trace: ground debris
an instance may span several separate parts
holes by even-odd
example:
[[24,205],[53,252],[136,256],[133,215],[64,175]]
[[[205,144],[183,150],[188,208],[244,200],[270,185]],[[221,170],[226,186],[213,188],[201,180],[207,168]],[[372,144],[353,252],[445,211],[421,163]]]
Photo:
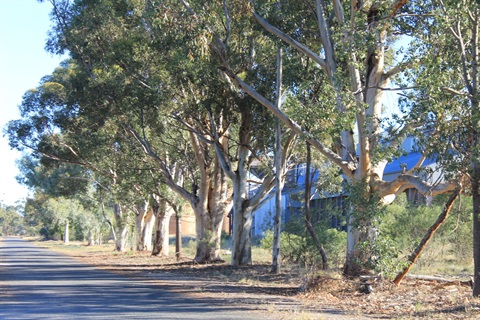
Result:
[[480,318],[480,299],[474,299],[471,295],[471,288],[465,285],[464,281],[449,281],[441,282],[430,279],[414,278],[405,279],[401,286],[394,285],[391,281],[376,279],[368,284],[374,288],[370,294],[362,293],[361,285],[365,283],[365,279],[356,279],[334,278],[330,276],[318,276],[303,284],[303,291],[301,295],[306,299],[329,304],[339,309],[351,311],[353,307],[358,314],[379,315],[390,317],[411,318],[423,317],[430,318],[448,318],[473,319]]

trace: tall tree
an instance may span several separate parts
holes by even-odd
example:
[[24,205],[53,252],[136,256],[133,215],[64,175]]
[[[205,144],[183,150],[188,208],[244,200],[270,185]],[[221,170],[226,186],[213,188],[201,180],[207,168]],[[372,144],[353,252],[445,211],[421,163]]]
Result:
[[479,70],[480,56],[480,5],[478,1],[466,1],[432,0],[408,8],[417,18],[406,24],[413,30],[425,30],[415,34],[414,50],[424,53],[422,65],[412,71],[409,78],[416,88],[402,100],[402,106],[415,117],[421,120],[427,133],[419,142],[424,146],[434,146],[430,152],[445,169],[453,175],[461,171],[465,176],[465,188],[473,197],[474,281],[473,295],[480,296],[480,161],[480,74]]
[[[382,143],[381,126],[383,98],[391,79],[416,63],[416,57],[409,56],[399,57],[397,64],[388,56],[396,54],[390,49],[396,38],[396,33],[405,31],[398,20],[407,1],[348,2],[316,0],[302,2],[282,1],[283,21],[273,19],[271,13],[278,8],[266,2],[257,2],[249,8],[252,18],[271,36],[284,42],[301,54],[299,59],[308,59],[315,63],[323,73],[329,83],[319,92],[326,108],[323,114],[331,114],[335,129],[316,135],[308,131],[274,104],[246,81],[237,75],[226,56],[220,61],[226,75],[246,93],[255,99],[279,118],[291,129],[301,135],[330,161],[341,168],[349,183],[362,190],[357,202],[352,204],[348,234],[345,273],[355,273],[359,268],[357,262],[367,260],[357,244],[372,239],[370,234],[375,217],[370,210],[363,210],[365,202],[380,206],[390,203],[396,195],[408,188],[417,188],[421,193],[436,194],[453,190],[456,186],[450,182],[432,185],[411,174],[411,170],[391,181],[383,181],[383,172],[388,160],[401,141],[392,136],[389,149]],[[416,122],[407,122],[395,136],[401,138],[415,126]]]
[[[269,152],[273,152],[273,118],[259,107],[258,103],[233,86],[229,79],[218,75],[218,60],[230,59],[240,77],[253,79],[258,75],[257,88],[271,97],[275,97],[275,72],[276,68],[275,61],[267,60],[265,55],[261,55],[264,60],[262,64],[257,63],[256,57],[259,50],[264,50],[265,37],[252,29],[247,14],[233,19],[232,12],[244,12],[248,4],[241,2],[214,2],[206,4],[200,1],[191,2],[181,1],[181,12],[190,17],[191,25],[200,36],[203,52],[199,55],[208,57],[209,68],[213,86],[217,91],[210,90],[207,108],[211,124],[208,130],[199,132],[209,143],[214,145],[217,157],[226,175],[233,182],[233,234],[232,265],[251,264],[251,231],[253,219],[253,212],[263,198],[274,186],[274,171],[269,159]],[[259,171],[258,187],[249,188],[252,183],[249,178],[254,160],[264,163]],[[294,135],[290,135],[283,141],[285,145],[279,158],[284,166],[291,145],[294,140]],[[268,48],[275,47],[274,43],[268,42]],[[239,53],[238,55],[229,55],[228,51]],[[273,77],[268,73],[272,71]]]
[[[190,49],[181,44],[183,40],[191,44],[194,35],[177,33],[178,29],[173,29],[170,23],[183,19],[174,12],[169,12],[171,19],[160,19],[168,8],[168,4],[153,5],[153,2],[103,1],[94,3],[86,1],[52,1],[54,8],[55,25],[49,45],[52,51],[69,50],[73,58],[83,67],[89,78],[98,88],[93,92],[83,90],[84,97],[96,95],[97,106],[88,109],[86,103],[79,103],[81,110],[100,119],[111,119],[131,135],[145,153],[154,160],[166,184],[180,197],[190,203],[197,217],[197,255],[195,260],[199,262],[219,259],[220,229],[224,217],[229,210],[228,189],[221,167],[215,165],[215,161],[205,144],[194,136],[190,135],[195,157],[185,157],[184,149],[172,152],[172,148],[177,147],[174,143],[165,145],[162,139],[166,126],[177,127],[164,117],[190,101],[195,101],[195,97],[185,99],[186,95],[191,96],[201,92],[197,90],[190,90],[191,78],[201,73],[202,69],[196,71],[195,64],[189,57]],[[173,170],[175,162],[193,160],[197,162],[196,168],[182,172],[193,183],[179,183]],[[181,153],[182,159],[172,157]],[[172,65],[176,67],[169,75]],[[182,23],[189,23],[184,18]],[[184,168],[192,167],[191,163]]]
[[[275,204],[274,227],[274,231],[272,255],[272,272],[279,273],[281,268],[281,254],[280,250],[281,238],[282,205],[283,176],[285,172],[285,163],[282,162],[282,131],[280,121],[275,118],[275,147],[274,151],[275,161]],[[276,93],[276,103],[279,109],[281,107],[282,83],[282,49],[279,45],[277,53],[277,73],[276,86],[277,84]]]
[[[44,166],[66,168],[73,167],[77,170],[86,174],[75,181],[71,179],[59,179],[60,184],[54,184],[55,188],[47,192],[71,192],[80,191],[80,187],[84,188],[90,181],[97,180],[102,185],[107,186],[111,193],[117,200],[126,197],[129,191],[123,182],[128,181],[127,175],[137,173],[132,168],[136,158],[132,148],[128,148],[126,137],[122,129],[115,125],[115,119],[100,118],[98,105],[95,100],[96,95],[87,96],[81,94],[86,86],[92,92],[105,90],[107,85],[105,81],[92,85],[85,76],[84,72],[72,61],[66,61],[49,76],[45,77],[37,88],[26,93],[20,107],[22,119],[11,121],[8,126],[8,132],[11,146],[21,150],[28,149],[38,158]],[[125,228],[123,218],[117,221],[121,228]],[[71,189],[60,188],[64,184]],[[65,176],[59,169],[55,174],[59,173]],[[96,111],[88,112],[89,108]],[[83,109],[79,106],[89,106]]]

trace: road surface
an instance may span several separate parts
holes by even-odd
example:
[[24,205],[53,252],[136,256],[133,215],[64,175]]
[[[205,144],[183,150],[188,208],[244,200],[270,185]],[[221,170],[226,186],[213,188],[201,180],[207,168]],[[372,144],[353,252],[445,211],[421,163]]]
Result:
[[22,239],[13,237],[0,238],[0,319],[132,319],[243,319],[260,319],[264,317],[260,312],[253,310],[254,306],[231,305],[220,299],[193,299],[180,292],[174,292],[168,288],[146,282],[139,278],[133,278],[115,274],[86,265],[59,253],[38,247]]

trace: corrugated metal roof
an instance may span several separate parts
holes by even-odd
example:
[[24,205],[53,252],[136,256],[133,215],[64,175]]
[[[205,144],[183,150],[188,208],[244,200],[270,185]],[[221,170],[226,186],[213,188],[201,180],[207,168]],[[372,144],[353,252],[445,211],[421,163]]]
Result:
[[[406,170],[413,168],[418,162],[421,157],[421,153],[417,152],[412,152],[407,155],[399,157],[400,158],[395,159],[386,166],[384,171],[384,175],[393,174],[402,172],[402,165],[405,164],[406,166]],[[421,167],[424,167],[434,163],[437,161],[433,158],[428,158],[424,160],[424,161]]]

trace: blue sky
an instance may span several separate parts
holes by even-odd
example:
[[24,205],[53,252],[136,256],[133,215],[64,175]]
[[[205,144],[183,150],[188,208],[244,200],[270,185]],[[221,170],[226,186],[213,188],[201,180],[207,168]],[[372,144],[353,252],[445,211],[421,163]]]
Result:
[[0,125],[2,132],[0,139],[0,201],[7,205],[11,205],[27,196],[27,189],[17,183],[15,177],[19,173],[14,161],[21,157],[21,153],[10,150],[7,139],[3,135],[3,128],[8,121],[19,118],[18,107],[22,100],[22,96],[28,89],[35,88],[42,77],[51,73],[65,57],[54,56],[44,50],[48,30],[51,24],[49,17],[51,6],[48,2],[40,3],[36,0],[0,0]]

